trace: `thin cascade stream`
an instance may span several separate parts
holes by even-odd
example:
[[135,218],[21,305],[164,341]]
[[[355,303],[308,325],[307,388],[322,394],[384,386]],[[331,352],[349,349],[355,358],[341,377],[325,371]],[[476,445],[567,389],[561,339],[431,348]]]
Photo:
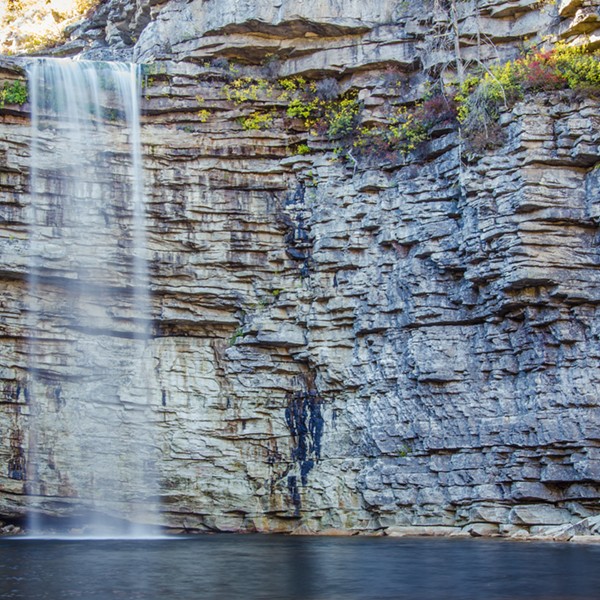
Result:
[[29,219],[30,257],[27,306],[29,334],[29,439],[26,476],[30,508],[29,532],[34,536],[46,533],[50,519],[65,531],[101,537],[154,535],[160,522],[156,478],[157,445],[153,421],[150,348],[151,326],[140,124],[140,76],[136,65],[55,59],[33,60],[28,68],[32,131],[31,168],[31,198]]

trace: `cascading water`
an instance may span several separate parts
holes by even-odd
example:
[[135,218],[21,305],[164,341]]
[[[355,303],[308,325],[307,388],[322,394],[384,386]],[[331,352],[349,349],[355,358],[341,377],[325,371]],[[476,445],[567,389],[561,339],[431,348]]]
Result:
[[69,517],[68,525],[90,535],[136,535],[152,533],[147,527],[159,525],[155,465],[158,452],[153,432],[150,382],[153,365],[148,353],[151,325],[145,232],[139,110],[139,79],[137,67],[123,64],[43,59],[30,63],[28,74],[32,119],[31,199],[30,230],[31,256],[28,303],[30,375],[28,389],[31,407],[27,477],[27,489],[31,504],[29,529],[36,535],[48,528],[48,516]]

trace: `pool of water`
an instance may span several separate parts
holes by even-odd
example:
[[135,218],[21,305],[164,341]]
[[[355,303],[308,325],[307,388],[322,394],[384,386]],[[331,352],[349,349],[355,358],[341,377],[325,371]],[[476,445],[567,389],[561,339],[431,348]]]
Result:
[[345,538],[296,537],[223,534],[148,540],[56,540],[0,539],[0,599],[43,600],[82,599],[88,600],[138,599],[201,600],[380,600],[395,599],[418,600],[598,600],[600,596],[600,546],[589,546],[522,543],[488,540],[410,539],[354,537]]

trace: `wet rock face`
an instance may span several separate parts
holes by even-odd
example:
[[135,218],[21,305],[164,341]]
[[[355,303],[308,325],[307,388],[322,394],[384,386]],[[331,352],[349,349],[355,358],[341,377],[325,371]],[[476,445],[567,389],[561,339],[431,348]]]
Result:
[[[317,2],[310,19],[296,12],[310,3],[222,3],[218,12],[211,1],[155,5],[134,49],[141,59],[164,54],[179,60],[157,63],[145,78],[143,131],[154,332],[144,351],[147,358],[143,381],[116,381],[110,395],[120,402],[149,397],[155,439],[142,441],[151,456],[157,450],[164,521],[173,528],[199,530],[321,531],[331,529],[483,535],[575,535],[597,513],[600,485],[598,346],[598,172],[600,135],[597,101],[562,93],[532,96],[501,116],[506,143],[495,151],[461,160],[458,134],[445,128],[403,161],[345,163],[334,159],[332,144],[321,139],[306,156],[292,153],[303,137],[277,119],[269,130],[243,130],[239,118],[254,108],[236,105],[225,99],[226,69],[211,62],[222,55],[258,63],[275,48],[280,52],[279,73],[337,74],[342,87],[362,87],[366,111],[375,117],[385,101],[387,68],[395,65],[404,98],[418,97],[422,71],[446,59],[427,50],[427,22],[393,14],[392,3],[379,3],[373,15],[359,19],[359,6],[346,2],[342,18],[335,2]],[[28,378],[27,296],[29,132],[26,109],[4,111],[0,128],[1,173],[0,330],[1,335],[0,512],[13,518],[26,512],[32,393],[51,408],[43,430],[48,454],[46,513],[67,515],[77,501],[70,492],[69,474],[81,468],[63,440],[79,385],[91,385],[82,375],[57,389],[54,379],[33,389]],[[510,56],[523,31],[543,32],[548,15],[524,1],[482,7],[481,23],[496,35],[499,54]],[[58,374],[64,347],[85,343],[84,334],[68,327],[68,304],[48,315],[47,370]],[[122,234],[106,252],[128,274],[127,232],[130,225],[121,197],[110,198],[111,227]],[[45,293],[54,294],[68,276],[57,250]],[[128,353],[124,332],[107,342],[120,362]],[[580,9],[561,5],[561,28]],[[123,328],[129,327],[125,297],[115,311],[124,310]],[[116,151],[110,168],[124,169]],[[263,97],[261,108],[268,109],[274,100]],[[464,16],[463,35],[473,23]]]

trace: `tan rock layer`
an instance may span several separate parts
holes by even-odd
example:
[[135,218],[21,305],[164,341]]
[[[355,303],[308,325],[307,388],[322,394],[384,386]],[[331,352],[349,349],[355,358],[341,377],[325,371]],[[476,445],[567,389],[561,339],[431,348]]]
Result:
[[[270,131],[243,132],[237,118],[252,108],[231,105],[224,97],[223,84],[196,61],[209,55],[199,39],[193,62],[168,63],[145,91],[144,142],[154,336],[148,343],[146,378],[133,384],[133,395],[150,394],[153,422],[157,424],[161,497],[166,524],[180,530],[371,531],[408,526],[410,532],[462,531],[471,535],[522,535],[580,521],[597,514],[599,491],[597,328],[598,265],[597,226],[598,102],[566,94],[532,97],[501,117],[508,140],[503,147],[466,164],[459,159],[457,133],[443,131],[403,163],[353,165],[334,160],[327,142],[309,156],[287,156],[300,138],[276,124]],[[64,430],[51,424],[76,399],[81,382],[62,385],[58,402],[55,383],[30,388],[26,369],[29,351],[24,303],[29,257],[26,217],[29,162],[28,125],[24,110],[3,114],[0,141],[3,228],[0,249],[2,284],[0,377],[2,384],[0,503],[2,514],[15,517],[27,511],[27,458],[31,392],[47,400],[49,409],[45,445],[49,449],[45,509],[48,514],[68,514],[77,499],[70,496],[69,471],[76,460],[63,441]],[[46,370],[61,377],[60,357],[83,337],[69,327],[67,307],[59,303],[49,318],[44,357]],[[382,93],[381,70],[359,60],[364,72],[350,74],[369,90],[374,112]],[[57,294],[69,274],[55,261],[42,293]],[[124,244],[108,250],[126,277],[130,268]],[[127,218],[115,200],[108,210],[126,239]],[[502,18],[517,18],[519,5],[526,15],[528,3],[506,3]],[[212,113],[205,123],[198,114],[200,94]],[[127,351],[126,338],[114,344],[115,357]],[[323,74],[336,62],[325,53]],[[301,57],[286,63],[301,71]],[[126,280],[114,282],[115,290],[126,289]],[[127,295],[118,300],[127,316]],[[126,383],[115,382],[118,397]]]

